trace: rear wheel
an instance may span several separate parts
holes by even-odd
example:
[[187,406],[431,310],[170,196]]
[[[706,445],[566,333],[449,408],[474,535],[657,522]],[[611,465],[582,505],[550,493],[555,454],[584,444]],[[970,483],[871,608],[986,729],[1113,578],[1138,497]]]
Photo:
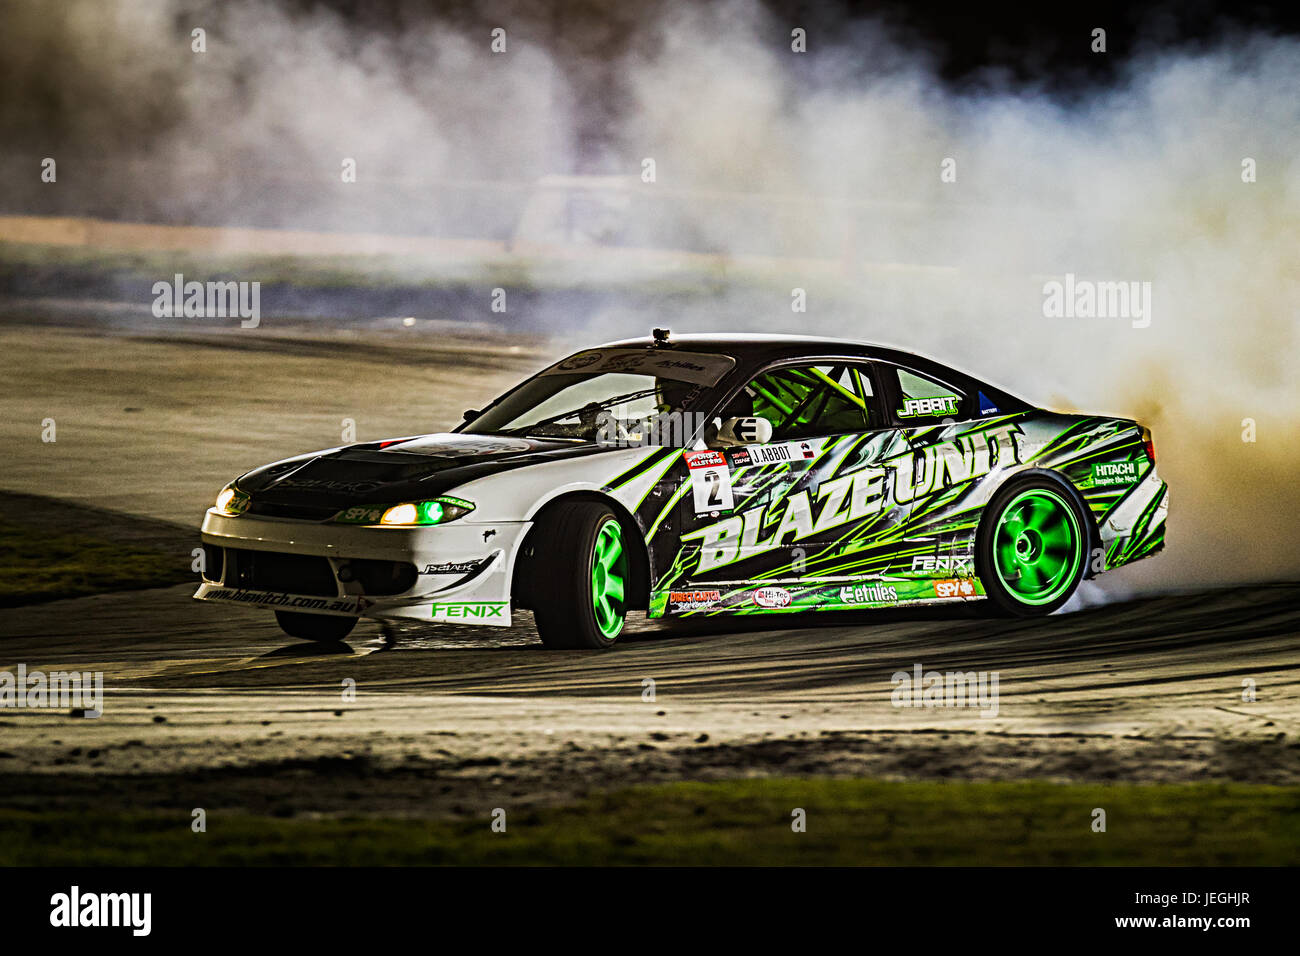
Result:
[[1046,478],[1016,484],[997,495],[990,505],[980,537],[978,557],[981,578],[992,603],[1001,611],[1018,616],[1046,615],[1068,602],[1083,576],[1088,539],[1087,524],[1070,492]]
[[594,501],[562,502],[545,511],[534,531],[539,542],[533,569],[534,616],[541,640],[549,648],[608,648],[615,643],[625,624],[629,564],[620,521],[609,508]]
[[340,616],[311,614],[276,610],[277,623],[285,633],[292,637],[326,643],[333,643],[341,641],[352,631],[357,622],[357,618]]

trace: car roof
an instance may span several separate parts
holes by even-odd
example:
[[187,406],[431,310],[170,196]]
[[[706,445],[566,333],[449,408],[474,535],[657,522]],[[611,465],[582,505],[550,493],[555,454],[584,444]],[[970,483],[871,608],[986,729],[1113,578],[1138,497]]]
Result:
[[[741,374],[772,362],[803,357],[831,356],[854,357],[889,362],[983,391],[1003,406],[1030,407],[1027,403],[1003,389],[977,377],[922,354],[866,342],[820,336],[765,333],[670,333],[666,347],[699,352],[718,352],[736,357]],[[648,348],[656,345],[654,337],[638,337],[604,343],[597,348]]]
[[[803,355],[859,355],[894,360],[898,359],[932,361],[918,354],[866,342],[820,336],[765,333],[690,333],[670,336],[666,347],[680,347],[702,352],[717,352],[729,354],[747,363]],[[604,343],[599,348],[633,348],[655,346],[655,340],[650,337],[640,337]]]

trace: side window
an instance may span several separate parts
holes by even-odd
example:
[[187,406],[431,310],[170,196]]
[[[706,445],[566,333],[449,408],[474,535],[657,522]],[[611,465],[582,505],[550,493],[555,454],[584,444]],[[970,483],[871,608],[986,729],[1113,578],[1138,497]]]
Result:
[[900,404],[894,411],[898,419],[905,424],[916,422],[920,424],[930,424],[946,419],[954,419],[962,416],[965,405],[965,394],[949,386],[905,369],[896,369]]
[[784,368],[765,373],[754,379],[729,404],[724,417],[754,415],[766,418],[773,426],[773,441],[785,441],[843,433],[864,431],[880,427],[869,367],[834,362],[814,365]]

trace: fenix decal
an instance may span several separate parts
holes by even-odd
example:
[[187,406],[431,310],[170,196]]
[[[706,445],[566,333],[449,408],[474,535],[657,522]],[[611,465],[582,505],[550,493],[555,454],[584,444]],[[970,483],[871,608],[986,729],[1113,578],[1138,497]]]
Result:
[[973,556],[946,556],[922,555],[914,557],[912,567],[912,572],[934,572],[938,571],[953,572],[968,576],[973,575]]

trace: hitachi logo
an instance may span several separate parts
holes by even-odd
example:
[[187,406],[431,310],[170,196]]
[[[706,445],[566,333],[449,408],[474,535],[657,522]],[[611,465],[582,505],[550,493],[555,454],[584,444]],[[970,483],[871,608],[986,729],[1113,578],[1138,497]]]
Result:
[[[893,503],[905,504],[946,487],[983,476],[996,466],[1019,462],[1016,438],[1022,431],[1016,424],[1006,424],[942,442],[886,460],[881,467],[869,467],[819,484],[816,513],[807,490],[789,496],[775,532],[763,537],[767,505],[753,508],[683,536],[683,541],[700,540],[699,573],[769,552],[786,542],[818,537],[826,531],[882,513]],[[891,478],[892,495],[885,485]]]

